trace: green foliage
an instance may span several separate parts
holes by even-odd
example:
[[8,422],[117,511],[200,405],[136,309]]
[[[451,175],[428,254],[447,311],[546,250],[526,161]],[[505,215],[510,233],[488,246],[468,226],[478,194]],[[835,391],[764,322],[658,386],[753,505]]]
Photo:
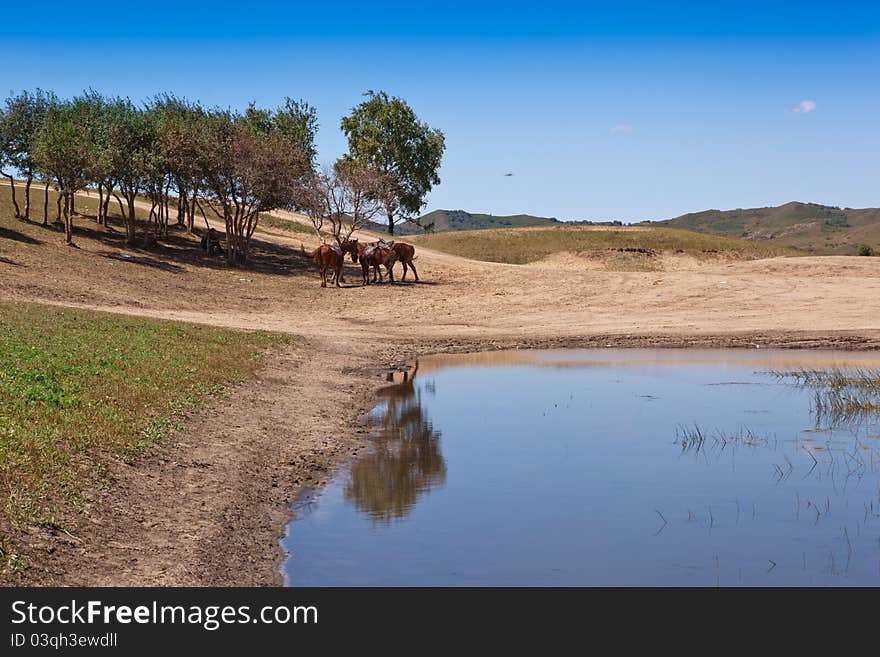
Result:
[[29,174],[36,168],[34,160],[34,144],[37,133],[44,122],[49,109],[59,103],[53,93],[38,89],[34,92],[24,91],[17,95],[8,97],[4,107],[0,112],[0,167],[8,165],[15,170]]
[[341,127],[348,140],[349,152],[346,159],[377,169],[385,178],[381,199],[387,215],[389,233],[393,233],[395,223],[411,218],[424,206],[424,197],[440,180],[438,173],[445,147],[445,139],[443,133],[419,121],[411,107],[403,100],[383,92],[370,91],[366,95],[367,99],[353,109],[352,113],[341,120]]
[[156,121],[150,113],[134,106],[129,99],[117,99],[108,106],[108,123],[110,159],[114,178],[124,193],[133,196],[143,189],[149,180],[153,168],[157,142]]
[[874,256],[874,249],[870,245],[864,244],[860,244],[857,248],[857,256]]
[[67,101],[51,106],[48,110],[45,119],[35,134],[33,157],[39,169],[55,180],[62,192],[73,193],[89,183],[94,152],[90,139],[92,132],[89,122],[90,113],[87,104]]
[[318,125],[316,109],[304,101],[295,101],[288,97],[282,106],[275,110],[259,109],[252,102],[244,114],[247,122],[255,131],[264,136],[269,136],[275,132],[279,133],[297,149],[308,163],[313,163],[317,154],[315,143]]
[[[303,109],[298,105],[289,103],[279,110],[261,110],[252,106],[243,114],[227,110],[213,110],[207,113],[204,124],[206,137],[199,159],[200,174],[203,184],[203,197],[216,213],[225,219],[228,261],[233,264],[246,261],[251,237],[258,223],[260,214],[276,209],[291,209],[301,206],[312,170],[312,164],[298,139],[302,136],[290,127],[295,120],[292,114]],[[308,110],[301,118],[308,124]]]

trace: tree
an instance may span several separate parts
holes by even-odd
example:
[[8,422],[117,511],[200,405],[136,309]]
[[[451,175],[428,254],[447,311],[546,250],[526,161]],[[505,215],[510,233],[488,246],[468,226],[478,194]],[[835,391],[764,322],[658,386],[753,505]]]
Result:
[[295,101],[288,97],[284,100],[284,105],[273,112],[256,108],[255,104],[251,103],[246,111],[246,119],[253,128],[265,136],[276,131],[284,136],[290,143],[296,145],[305,162],[313,166],[317,152],[315,142],[318,126],[316,109],[303,101]]
[[126,241],[129,245],[134,244],[136,236],[136,212],[135,201],[139,193],[144,190],[155,174],[156,132],[153,117],[146,111],[133,105],[129,99],[120,99],[112,103],[108,109],[108,139],[112,176],[127,202],[127,211],[123,213],[126,232]]
[[400,98],[389,97],[387,93],[370,91],[366,95],[367,99],[355,108],[350,115],[342,119],[341,127],[348,140],[349,152],[344,159],[371,167],[383,176],[383,187],[375,196],[382,204],[387,218],[389,234],[393,235],[395,225],[404,221],[418,223],[415,216],[425,204],[424,197],[440,180],[438,173],[445,147],[444,134],[420,121],[408,104]]
[[334,166],[312,174],[309,181],[307,196],[304,206],[320,239],[325,241],[321,231],[326,221],[330,223],[330,233],[339,244],[350,238],[353,233],[367,225],[383,207],[377,199],[383,184],[383,177],[373,168],[341,159]]
[[[0,169],[3,175],[10,180],[12,199],[16,218],[30,220],[30,189],[36,170],[33,154],[35,136],[44,121],[49,108],[58,104],[58,100],[53,93],[38,89],[32,93],[24,91],[17,95],[8,97],[4,109],[0,110]],[[25,175],[25,206],[23,214],[17,202],[14,175],[1,169],[8,166],[15,172]]]
[[74,194],[87,185],[90,180],[90,169],[93,154],[89,146],[87,116],[83,111],[83,106],[74,102],[63,102],[50,107],[43,123],[35,134],[33,149],[34,162],[38,169],[55,180],[64,205],[63,212],[66,242],[71,245],[73,223],[71,202]]
[[200,158],[202,199],[225,222],[227,259],[230,264],[240,264],[247,261],[251,238],[259,220],[260,213],[280,208],[288,209],[302,206],[309,177],[312,173],[311,163],[301,144],[284,129],[289,113],[287,107],[277,111],[259,110],[251,106],[244,115],[227,110],[209,111],[205,122],[206,137]]
[[96,217],[97,222],[102,225],[106,224],[107,206],[114,186],[112,152],[110,140],[110,121],[111,109],[118,101],[106,98],[95,90],[90,90],[72,100],[76,113],[84,127],[85,142],[84,146],[88,149],[90,160],[87,172],[89,183],[97,186],[99,199]]
[[204,141],[205,111],[201,106],[166,94],[158,97],[153,101],[152,110],[156,114],[157,142],[158,150],[163,160],[169,180],[177,193],[177,223],[193,232],[195,211],[201,181],[198,164]]

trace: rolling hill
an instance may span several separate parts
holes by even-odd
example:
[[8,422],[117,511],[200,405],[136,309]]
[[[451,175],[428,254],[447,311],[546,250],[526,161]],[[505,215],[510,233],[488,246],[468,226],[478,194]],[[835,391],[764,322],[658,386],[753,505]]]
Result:
[[[686,214],[672,219],[641,222],[638,226],[674,228],[701,233],[770,243],[781,248],[791,248],[818,255],[855,255],[861,245],[867,245],[880,254],[880,208],[853,209],[809,203],[791,202],[780,206],[729,210],[710,210]],[[466,212],[462,210],[436,210],[421,216],[419,220],[424,226],[433,225],[433,233],[512,228],[576,226],[620,226],[620,222],[567,221],[524,214],[505,216]],[[395,233],[402,236],[419,235],[426,232],[417,225],[408,223],[396,226]],[[385,232],[385,226],[378,224],[371,227],[380,232]]]
[[[418,222],[423,226],[434,226],[430,232],[440,233],[452,231],[477,230],[547,226],[572,225],[621,225],[620,222],[607,222],[597,223],[588,221],[564,222],[557,219],[523,214],[505,216],[477,213],[472,213],[462,210],[445,210],[439,209],[421,216]],[[416,224],[406,223],[395,226],[395,233],[402,235],[412,235],[421,234],[426,232]],[[370,228],[383,232],[387,228],[379,223]]]
[[723,211],[713,210],[687,214],[665,221],[645,222],[640,225],[671,227],[724,236],[771,242],[778,245],[796,248],[809,253],[847,255],[855,254],[862,243],[880,252],[880,208],[851,209],[809,203],[791,202],[780,206]]

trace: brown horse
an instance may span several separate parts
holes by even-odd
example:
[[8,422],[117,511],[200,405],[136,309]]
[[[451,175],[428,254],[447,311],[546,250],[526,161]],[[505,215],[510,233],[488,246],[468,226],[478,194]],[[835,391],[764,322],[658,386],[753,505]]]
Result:
[[[393,249],[385,246],[379,246],[378,243],[366,244],[359,244],[355,241],[358,257],[361,263],[363,280],[361,285],[366,285],[370,284],[369,277],[370,266],[374,268],[373,282],[382,281],[382,274],[380,269],[380,265],[384,266],[388,274],[390,283],[394,284],[393,271],[393,265],[396,260],[396,255]],[[352,256],[352,260],[357,260]]]
[[301,243],[301,248],[303,255],[314,260],[318,267],[321,279],[321,287],[327,287],[327,272],[332,267],[334,271],[334,280],[336,287],[340,287],[340,280],[344,259],[345,252],[341,247],[338,251],[328,244],[322,244],[309,254]]
[[408,268],[411,268],[415,276],[415,280],[419,282],[419,277],[416,269],[413,263],[415,252],[415,248],[409,244],[399,242],[395,242],[392,247],[396,256],[396,261],[400,261],[403,266],[403,274],[400,281],[404,281],[407,274]]

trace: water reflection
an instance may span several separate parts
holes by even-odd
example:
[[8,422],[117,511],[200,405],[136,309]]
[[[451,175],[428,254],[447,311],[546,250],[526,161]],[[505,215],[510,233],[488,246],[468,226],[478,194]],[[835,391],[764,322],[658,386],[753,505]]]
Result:
[[403,518],[413,507],[420,496],[437,486],[442,486],[446,479],[446,464],[440,448],[440,434],[427,418],[422,403],[422,389],[417,389],[414,383],[417,367],[410,373],[404,373],[404,382],[384,388],[379,394],[383,402],[378,422],[379,436],[371,453],[353,464],[344,492],[345,499],[372,518],[374,522],[388,523],[393,519]]
[[877,416],[854,419],[829,414],[814,400],[814,389],[771,373],[801,368],[880,369],[880,354],[831,353],[762,351],[635,351],[533,352],[422,361],[416,377],[395,375],[378,397],[375,449],[335,477],[308,509],[299,509],[284,545],[291,555],[284,567],[288,583],[299,586],[562,585],[877,585],[880,581],[880,434]]

